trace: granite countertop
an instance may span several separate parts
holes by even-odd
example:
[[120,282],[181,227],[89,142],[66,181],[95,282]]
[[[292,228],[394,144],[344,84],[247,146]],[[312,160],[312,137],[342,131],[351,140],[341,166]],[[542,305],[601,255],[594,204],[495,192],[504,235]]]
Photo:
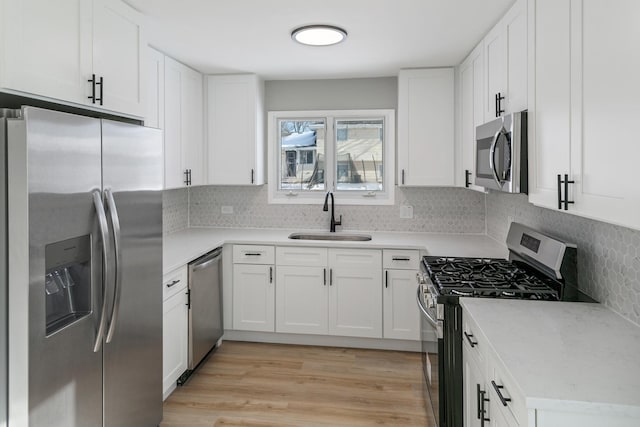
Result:
[[504,258],[509,254],[504,243],[500,243],[485,235],[476,234],[417,233],[395,232],[340,231],[335,234],[370,234],[373,240],[364,242],[342,241],[295,240],[288,239],[288,235],[294,232],[325,232],[321,230],[248,229],[216,228],[187,228],[163,237],[163,270],[165,274],[224,244],[256,244],[348,248],[360,248],[413,249],[425,251],[428,255],[493,257]]
[[474,320],[488,341],[493,353],[516,382],[529,408],[581,412],[587,414],[610,414],[640,418],[640,327],[621,317],[601,304],[473,298],[461,298],[461,305]]

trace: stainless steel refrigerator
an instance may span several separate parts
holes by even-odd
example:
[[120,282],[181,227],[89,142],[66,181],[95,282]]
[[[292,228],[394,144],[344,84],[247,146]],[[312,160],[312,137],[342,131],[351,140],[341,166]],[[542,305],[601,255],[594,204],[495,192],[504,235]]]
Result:
[[162,418],[162,215],[163,155],[161,131],[140,126],[24,106],[18,119],[3,119],[1,139],[8,159],[3,177],[6,181],[8,258],[8,416],[10,426],[157,426]]

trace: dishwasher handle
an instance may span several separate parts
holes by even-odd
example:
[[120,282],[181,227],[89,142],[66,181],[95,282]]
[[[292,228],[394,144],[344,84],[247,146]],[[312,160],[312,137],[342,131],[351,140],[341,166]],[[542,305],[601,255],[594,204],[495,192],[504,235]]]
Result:
[[217,248],[209,254],[201,258],[190,264],[191,271],[196,271],[207,268],[212,264],[216,262],[221,255],[222,251],[222,248]]

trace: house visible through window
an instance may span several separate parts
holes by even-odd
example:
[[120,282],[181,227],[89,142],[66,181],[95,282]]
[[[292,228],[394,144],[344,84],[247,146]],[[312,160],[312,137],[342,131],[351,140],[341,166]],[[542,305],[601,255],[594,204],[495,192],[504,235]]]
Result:
[[325,192],[329,190],[334,192],[338,201],[347,204],[393,204],[393,168],[384,167],[385,163],[394,165],[395,131],[393,110],[365,110],[359,111],[269,112],[269,145],[270,149],[269,164],[269,202],[274,203],[321,203]]

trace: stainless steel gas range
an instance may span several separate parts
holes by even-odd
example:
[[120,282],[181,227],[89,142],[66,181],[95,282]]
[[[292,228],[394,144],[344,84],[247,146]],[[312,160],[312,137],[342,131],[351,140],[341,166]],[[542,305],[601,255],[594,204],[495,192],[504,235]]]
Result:
[[[422,315],[422,353],[424,377],[428,395],[427,407],[432,409],[438,427],[463,427],[462,352],[462,321],[459,297],[472,297],[595,302],[577,288],[576,246],[546,235],[519,223],[512,223],[507,238],[510,259],[482,258],[464,258],[433,256],[423,257],[418,277],[417,302]],[[437,337],[437,346],[433,341],[433,336]]]

